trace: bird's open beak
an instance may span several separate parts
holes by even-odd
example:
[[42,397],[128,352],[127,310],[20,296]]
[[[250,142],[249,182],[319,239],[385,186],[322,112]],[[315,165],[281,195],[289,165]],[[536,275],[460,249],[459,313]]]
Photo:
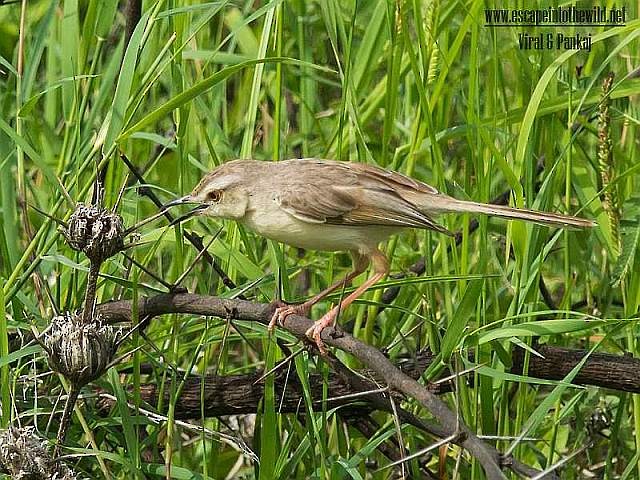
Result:
[[167,203],[162,206],[162,210],[166,210],[174,206],[181,205],[196,205],[191,210],[177,218],[171,224],[179,223],[197,214],[208,207],[208,205],[195,200],[193,198],[191,195],[186,195],[186,196],[178,198]]
[[162,209],[165,210],[171,207],[179,205],[195,203],[199,203],[198,202],[194,202],[190,194],[185,196],[181,197],[168,202],[163,205],[162,204]]

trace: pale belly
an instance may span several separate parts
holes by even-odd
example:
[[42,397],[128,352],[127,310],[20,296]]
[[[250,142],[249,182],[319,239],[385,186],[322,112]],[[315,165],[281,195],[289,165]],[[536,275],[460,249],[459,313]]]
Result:
[[351,250],[363,252],[367,252],[375,248],[380,242],[384,241],[393,234],[398,232],[399,228],[379,226],[347,226],[318,223],[309,223],[299,220],[285,212],[281,211],[276,218],[271,217],[268,222],[256,215],[249,214],[240,222],[261,236],[296,247],[312,250],[333,251],[344,251]]

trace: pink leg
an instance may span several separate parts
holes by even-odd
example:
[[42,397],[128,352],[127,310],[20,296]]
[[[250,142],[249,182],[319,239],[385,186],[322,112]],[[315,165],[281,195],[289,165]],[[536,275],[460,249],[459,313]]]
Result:
[[346,285],[350,284],[353,279],[365,271],[369,261],[369,257],[361,255],[356,252],[351,252],[353,260],[353,271],[348,274],[344,279],[339,280],[304,303],[295,305],[284,305],[276,308],[268,326],[269,333],[273,330],[277,324],[282,325],[287,316],[294,314],[299,315],[308,315],[310,308],[335,290]]
[[338,305],[325,314],[321,319],[317,320],[314,324],[306,333],[308,337],[314,340],[322,355],[326,355],[327,352],[321,337],[323,330],[329,326],[334,326],[340,312],[347,308],[352,303],[370,287],[375,284],[387,275],[389,271],[389,263],[383,253],[376,249],[371,255],[375,273],[353,292],[349,295]]

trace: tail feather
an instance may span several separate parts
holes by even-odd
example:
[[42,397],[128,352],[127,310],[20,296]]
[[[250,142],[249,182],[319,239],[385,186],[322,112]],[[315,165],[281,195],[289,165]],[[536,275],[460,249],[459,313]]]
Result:
[[576,228],[581,229],[597,226],[594,221],[578,217],[526,209],[520,209],[502,205],[487,204],[458,200],[448,202],[446,212],[459,212],[478,213],[510,219],[519,219],[545,225],[557,226],[564,228]]

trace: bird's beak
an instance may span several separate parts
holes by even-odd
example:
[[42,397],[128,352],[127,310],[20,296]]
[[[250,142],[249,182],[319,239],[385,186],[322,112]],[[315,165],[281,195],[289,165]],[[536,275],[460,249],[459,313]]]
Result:
[[162,210],[165,210],[171,207],[184,204],[196,203],[198,203],[193,201],[193,199],[190,194],[185,196],[181,197],[168,202],[163,205],[162,206]]
[[208,205],[195,200],[193,198],[191,195],[186,195],[186,196],[178,198],[167,203],[162,206],[162,210],[166,210],[174,206],[181,205],[197,205],[193,209],[175,219],[171,223],[172,225],[179,223],[199,213],[208,207]]

